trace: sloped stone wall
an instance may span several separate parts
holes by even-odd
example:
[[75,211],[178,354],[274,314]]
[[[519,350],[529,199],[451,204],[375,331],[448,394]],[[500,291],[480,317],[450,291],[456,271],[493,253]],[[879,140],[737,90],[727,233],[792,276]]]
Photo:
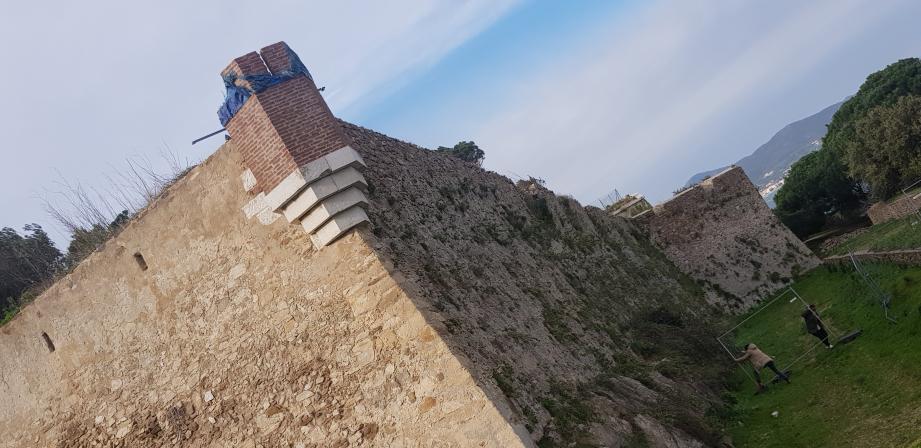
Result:
[[[238,181],[243,170],[238,152],[229,144],[192,171],[117,236],[0,329],[0,447],[181,447],[526,446],[531,442],[523,428],[509,425],[511,411],[495,404],[423,316],[400,285],[405,279],[379,257],[361,234],[354,232],[321,251],[314,250],[305,232],[280,220],[267,227],[247,222],[239,207],[249,199]],[[146,261],[147,269],[142,271],[134,254]],[[50,353],[42,334],[55,345]]]
[[868,209],[867,214],[874,225],[901,218],[921,211],[921,192],[903,195],[891,201],[875,203]]
[[515,422],[524,425],[542,446],[718,446],[721,436],[704,422],[703,415],[713,406],[719,406],[718,383],[727,366],[707,327],[715,311],[704,302],[702,291],[667,260],[632,223],[593,207],[584,207],[571,198],[556,196],[536,182],[511,183],[508,179],[465,162],[411,145],[363,128],[343,123],[352,142],[368,164],[369,214],[380,253],[420,288],[413,300],[429,314],[449,346],[470,362],[468,369],[482,384],[495,384],[493,399],[514,409]]
[[703,416],[720,405],[719,388],[727,368],[708,330],[717,310],[705,305],[702,290],[674,267],[632,223],[551,193],[534,181],[519,184],[461,161],[340,122],[365,160],[371,222],[318,251],[303,231],[280,220],[257,226],[240,210],[253,197],[240,186],[241,158],[232,142],[187,175],[124,230],[0,330],[0,393],[6,400],[0,411],[0,446],[226,447],[429,446],[464,447],[565,446],[719,446],[722,436]]
[[738,312],[747,310],[766,294],[788,283],[796,275],[818,266],[821,262],[772,212],[741,168],[732,167],[680,193],[641,216],[638,222],[646,227],[652,240],[678,268],[705,286],[711,302]]
[[[886,263],[911,266],[921,266],[921,250],[910,249],[908,250],[899,250],[880,252],[858,252],[852,255],[862,262],[873,263]],[[849,255],[839,255],[824,258],[823,262],[828,265],[843,265],[850,266],[852,262]]]

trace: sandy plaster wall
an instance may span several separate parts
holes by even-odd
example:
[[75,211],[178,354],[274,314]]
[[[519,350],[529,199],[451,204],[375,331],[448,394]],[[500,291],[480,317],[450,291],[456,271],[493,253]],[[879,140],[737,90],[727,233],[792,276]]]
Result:
[[[112,241],[51,288],[0,331],[0,434],[0,446],[212,446],[216,447],[337,446],[521,446],[521,430],[506,423],[508,410],[493,404],[407,296],[401,274],[375,254],[363,230],[353,232],[326,249],[316,252],[301,228],[279,220],[269,227],[246,221],[239,207],[249,199],[239,182],[240,156],[229,143],[179,182]],[[149,269],[142,272],[133,254],[141,253]],[[51,353],[41,336],[44,331],[55,344]]]

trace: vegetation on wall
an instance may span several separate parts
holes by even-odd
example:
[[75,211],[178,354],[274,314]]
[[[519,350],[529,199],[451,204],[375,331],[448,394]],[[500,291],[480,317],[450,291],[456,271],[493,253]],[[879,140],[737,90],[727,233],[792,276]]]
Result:
[[445,153],[453,157],[469,162],[474,163],[480,166],[485,158],[485,152],[472,141],[462,141],[450,148],[441,146],[436,149],[437,152]]
[[917,215],[912,215],[878,224],[832,248],[826,255],[844,255],[850,252],[863,251],[881,252],[886,251],[921,248],[921,218]]

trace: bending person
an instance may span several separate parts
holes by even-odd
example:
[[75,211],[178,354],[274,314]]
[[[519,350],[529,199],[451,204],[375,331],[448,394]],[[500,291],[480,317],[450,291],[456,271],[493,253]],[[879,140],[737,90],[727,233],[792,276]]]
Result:
[[822,342],[828,349],[832,349],[833,345],[829,341],[829,336],[819,315],[814,304],[810,304],[801,315],[804,320],[806,326],[807,332],[811,334],[822,341]]
[[762,351],[753,343],[750,343],[745,346],[745,350],[740,358],[733,358],[737,362],[748,360],[752,365],[758,389],[756,393],[759,393],[765,388],[761,380],[760,371],[765,367],[769,368],[779,377],[789,384],[790,382],[788,376],[778,370],[773,359]]

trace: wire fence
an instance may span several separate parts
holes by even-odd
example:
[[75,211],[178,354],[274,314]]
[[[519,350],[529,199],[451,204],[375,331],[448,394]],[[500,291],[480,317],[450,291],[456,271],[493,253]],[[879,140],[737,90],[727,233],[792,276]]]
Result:
[[885,318],[892,323],[897,323],[896,319],[890,316],[890,311],[892,296],[880,287],[867,272],[862,264],[857,257],[855,257],[853,253],[849,253],[848,255],[855,270],[861,278],[863,282],[867,285],[871,293],[874,297],[881,305],[884,311]]
[[[796,364],[804,360],[820,346],[824,344],[823,340],[814,339],[803,352],[795,348],[799,346],[797,336],[802,335],[803,322],[802,314],[806,309],[813,314],[832,340],[840,339],[841,333],[830,326],[821,318],[819,313],[810,310],[809,305],[794,288],[788,287],[737,324],[716,338],[728,355],[735,361],[741,348],[737,346],[738,341],[743,338],[749,342],[762,339],[783,340],[783,345],[775,347],[762,347],[768,352],[779,352],[774,363],[786,360],[781,372],[788,372]],[[752,372],[741,364],[737,365],[753,383],[759,384]],[[767,326],[758,320],[757,325],[750,326],[756,318],[769,319],[772,324]],[[765,335],[765,331],[773,333]]]

